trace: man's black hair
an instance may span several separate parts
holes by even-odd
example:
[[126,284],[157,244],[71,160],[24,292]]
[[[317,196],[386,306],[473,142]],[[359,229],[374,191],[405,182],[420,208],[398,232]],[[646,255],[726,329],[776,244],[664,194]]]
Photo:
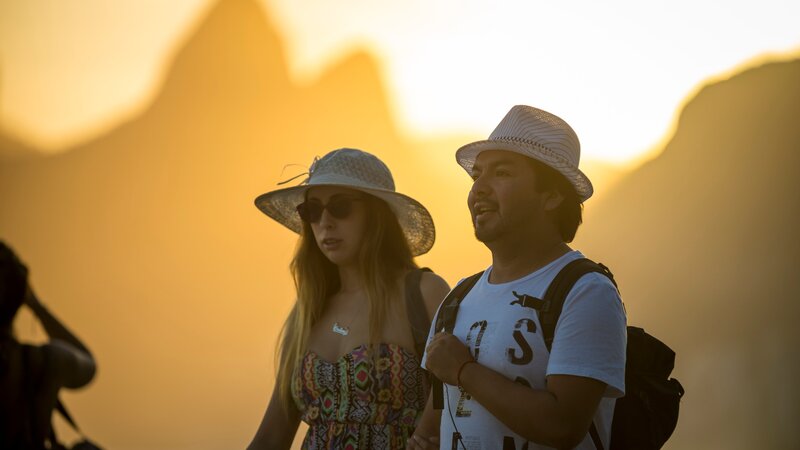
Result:
[[575,187],[560,172],[541,162],[532,158],[528,158],[531,162],[536,174],[535,180],[536,184],[536,188],[538,192],[556,191],[562,195],[563,199],[561,203],[553,212],[555,216],[557,226],[563,241],[567,243],[572,242],[579,226],[582,222],[582,213],[583,205],[579,198]]

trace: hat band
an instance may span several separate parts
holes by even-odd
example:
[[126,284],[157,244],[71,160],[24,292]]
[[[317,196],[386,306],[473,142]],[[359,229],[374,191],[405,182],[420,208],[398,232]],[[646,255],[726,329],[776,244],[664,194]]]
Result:
[[310,176],[306,184],[310,186],[319,185],[330,184],[346,186],[351,186],[355,188],[378,189],[380,190],[395,191],[393,184],[390,184],[383,180],[368,180],[360,178],[356,175],[333,172],[334,171],[321,173],[318,171]]
[[487,141],[505,141],[518,144],[520,143],[529,145],[534,147],[546,154],[546,155],[559,161],[566,166],[573,169],[577,169],[577,164],[574,164],[569,160],[559,153],[540,143],[526,138],[511,136],[501,136],[499,137],[492,137]]

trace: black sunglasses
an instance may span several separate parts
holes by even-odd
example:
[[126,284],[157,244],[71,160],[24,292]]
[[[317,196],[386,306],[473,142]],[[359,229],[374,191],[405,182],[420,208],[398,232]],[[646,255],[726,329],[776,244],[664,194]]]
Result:
[[321,218],[323,212],[326,208],[331,216],[340,220],[345,219],[351,214],[353,202],[362,201],[362,198],[337,195],[332,198],[325,206],[319,200],[313,199],[307,200],[296,207],[297,212],[302,220],[309,223],[317,223]]

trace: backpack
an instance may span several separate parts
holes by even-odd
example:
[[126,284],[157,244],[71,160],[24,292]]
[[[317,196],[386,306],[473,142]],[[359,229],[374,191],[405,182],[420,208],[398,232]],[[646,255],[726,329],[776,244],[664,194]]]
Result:
[[[616,400],[611,430],[610,450],[659,450],[671,435],[677,424],[680,400],[685,392],[679,381],[669,376],[674,366],[675,353],[666,345],[640,328],[627,326],[626,366],[625,373],[626,395]],[[549,351],[552,345],[557,322],[568,294],[579,278],[588,273],[596,272],[605,275],[616,286],[613,275],[607,267],[585,258],[580,258],[569,263],[555,276],[542,300],[526,295],[517,296],[521,302],[536,309],[545,343]],[[480,272],[463,280],[445,299],[436,320],[436,329],[452,333],[459,305],[484,272]],[[443,409],[442,385],[440,381],[433,380],[434,408]],[[597,450],[604,450],[596,426],[592,422],[589,432]]]

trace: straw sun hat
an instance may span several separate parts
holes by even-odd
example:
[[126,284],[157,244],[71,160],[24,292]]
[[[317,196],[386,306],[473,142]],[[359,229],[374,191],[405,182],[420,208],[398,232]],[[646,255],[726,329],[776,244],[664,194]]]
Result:
[[481,152],[488,150],[501,150],[514,152],[537,160],[558,171],[574,186],[581,202],[587,200],[593,194],[593,187],[587,176],[579,170],[580,144],[577,135],[564,120],[548,112],[527,105],[517,105],[511,109],[491,134],[488,139],[471,143],[460,148],[456,153],[457,162],[470,174],[476,159]]
[[269,192],[258,196],[255,200],[256,207],[268,216],[296,233],[300,233],[302,226],[296,207],[305,200],[305,194],[308,189],[315,186],[336,186],[358,190],[383,200],[388,204],[396,216],[414,256],[418,256],[429,251],[435,241],[435,229],[431,215],[424,206],[412,198],[395,191],[395,185],[391,173],[386,165],[372,154],[357,149],[343,148],[331,152],[320,158],[315,158],[308,170],[308,178],[299,185]]

